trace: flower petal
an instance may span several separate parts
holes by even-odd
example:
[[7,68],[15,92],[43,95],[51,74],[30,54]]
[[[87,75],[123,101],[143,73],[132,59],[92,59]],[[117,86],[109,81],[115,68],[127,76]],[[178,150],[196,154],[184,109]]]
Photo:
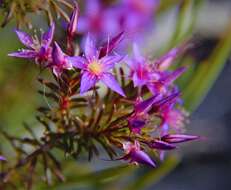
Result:
[[156,110],[163,109],[163,108],[167,108],[176,102],[180,95],[180,94],[181,93],[177,92],[175,93],[174,93],[160,100],[156,101],[153,105]]
[[25,32],[19,30],[15,30],[16,33],[19,39],[26,47],[34,49],[33,48],[33,44],[34,46],[33,41],[33,40],[30,35]]
[[95,43],[90,34],[88,34],[86,39],[85,46],[85,55],[87,59],[92,60],[93,58],[97,58],[97,52],[96,48]]
[[143,112],[147,112],[152,106],[156,100],[157,96],[156,95],[151,97],[150,98],[139,103],[135,105],[135,111],[140,113]]
[[8,54],[8,56],[15,57],[24,58],[28,59],[32,59],[36,57],[37,55],[37,53],[35,51],[31,50],[25,50],[21,51],[15,52]]
[[93,75],[90,73],[86,71],[84,72],[83,72],[81,80],[80,90],[80,94],[82,94],[89,90],[89,89],[95,85],[98,79],[95,75]]
[[147,83],[147,79],[146,78],[142,79],[143,78],[138,77],[138,73],[136,72],[134,72],[132,78],[132,82],[133,80],[134,87],[141,86],[145,85]]
[[75,67],[79,69],[86,69],[87,65],[86,63],[86,59],[82,57],[78,56],[74,56],[76,57],[68,57],[67,60]]
[[60,65],[64,64],[65,60],[65,56],[63,52],[57,43],[55,42],[53,49],[52,54],[53,61],[55,65]]
[[161,80],[162,82],[168,85],[175,81],[175,80],[185,72],[187,68],[186,67],[183,67],[179,68],[168,75],[162,79]]
[[161,71],[168,69],[171,65],[174,60],[180,52],[180,48],[174,48],[172,49],[166,54],[159,58],[155,63],[155,65],[156,65],[158,69],[163,70]]
[[103,73],[100,79],[101,79],[104,84],[108,87],[122,96],[126,97],[125,96],[125,95],[122,89],[118,83],[115,79],[113,75],[110,73]]
[[52,23],[51,26],[48,31],[43,34],[42,37],[42,41],[41,42],[42,46],[48,47],[48,45],[49,47],[53,39],[55,27],[55,25],[56,24]]
[[139,49],[137,44],[135,42],[133,45],[133,52],[135,60],[139,62],[143,62],[144,60],[144,58],[141,54],[140,49]]
[[103,66],[103,70],[106,71],[110,70],[110,69],[114,68],[115,64],[120,62],[123,58],[124,57],[120,56],[114,55],[116,56],[106,56],[104,57],[100,60]]

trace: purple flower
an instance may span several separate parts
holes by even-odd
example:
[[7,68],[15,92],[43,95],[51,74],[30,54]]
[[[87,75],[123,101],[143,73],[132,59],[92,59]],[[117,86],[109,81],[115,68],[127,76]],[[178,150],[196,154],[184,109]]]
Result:
[[82,70],[82,75],[80,89],[80,93],[82,94],[86,92],[91,88],[99,81],[101,81],[108,87],[112,90],[123,96],[125,96],[125,95],[122,89],[111,72],[109,71],[114,68],[115,64],[121,61],[123,57],[116,55],[106,55],[100,58],[99,57],[100,50],[98,52],[95,46],[95,43],[92,38],[88,35],[86,40],[85,49],[85,57],[75,56],[77,57],[71,57],[68,59],[72,64],[75,67]]
[[54,22],[46,33],[42,34],[41,41],[40,43],[36,37],[35,39],[26,33],[22,31],[16,30],[16,33],[19,39],[28,49],[23,50],[16,52],[15,52],[8,54],[9,56],[22,58],[31,59],[35,59],[36,62],[40,64],[45,64],[44,66],[48,64],[51,60],[51,54],[52,48],[50,47],[54,34],[55,27]]
[[133,50],[134,58],[132,59],[127,60],[127,63],[130,68],[131,71],[130,76],[133,81],[134,85],[134,87],[138,87],[136,86],[142,87],[142,86],[147,84],[150,80],[151,75],[150,74],[150,70],[151,72],[149,65],[148,66],[148,61],[142,56],[136,44],[133,44]]
[[143,164],[148,165],[152,167],[154,167],[156,166],[154,162],[145,152],[141,150],[140,145],[138,141],[134,141],[136,142],[133,144],[131,142],[127,142],[123,143],[123,148],[125,152],[125,156],[120,159],[129,160],[130,163],[139,164]]
[[162,137],[161,136],[161,140],[166,142],[169,143],[180,143],[189,141],[194,140],[200,139],[199,138],[199,136],[192,135],[178,134],[168,134],[166,135]]
[[48,66],[51,67],[53,69],[53,73],[57,76],[60,76],[64,69],[65,69],[69,70],[73,68],[72,65],[68,59],[68,56],[62,52],[62,51],[58,44],[55,41],[54,46],[52,52],[52,63]]

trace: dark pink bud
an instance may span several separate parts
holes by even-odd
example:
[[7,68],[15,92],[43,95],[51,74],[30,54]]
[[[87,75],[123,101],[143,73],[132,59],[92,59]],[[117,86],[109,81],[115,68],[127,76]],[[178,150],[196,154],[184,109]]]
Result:
[[160,140],[154,140],[152,142],[148,143],[148,144],[151,148],[163,150],[171,150],[177,148],[175,146],[168,143],[164,141]]
[[156,102],[155,102],[153,106],[155,110],[158,110],[162,108],[170,106],[171,104],[175,102],[180,95],[180,94],[181,93],[177,92],[175,93],[174,93],[168,96],[167,97],[160,100]]
[[152,106],[155,101],[157,96],[154,96],[150,97],[150,98],[139,103],[135,105],[135,111],[140,113],[143,112],[147,112]]
[[130,154],[131,162],[135,162],[141,164],[148,165],[152,167],[156,167],[156,165],[153,161],[149,156],[149,155],[144,152],[145,151],[139,150],[138,151],[134,151],[130,152]]
[[58,44],[55,42],[53,48],[52,55],[53,61],[55,65],[62,65],[65,61],[65,56]]
[[74,9],[70,18],[70,23],[69,23],[67,28],[68,36],[72,38],[73,38],[76,32],[77,28],[78,19],[79,15],[79,8],[76,6]]
[[178,134],[169,134],[164,136],[160,139],[163,141],[170,143],[178,143],[185,142],[193,140],[195,140],[199,139],[199,136],[190,135]]

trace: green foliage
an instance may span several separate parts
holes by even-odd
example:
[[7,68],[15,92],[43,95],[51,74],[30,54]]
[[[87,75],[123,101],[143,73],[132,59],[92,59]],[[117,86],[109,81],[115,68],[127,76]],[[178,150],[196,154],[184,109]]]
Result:
[[224,34],[221,38],[220,41],[215,48],[212,53],[208,60],[198,64],[198,66],[193,74],[193,76],[190,80],[189,83],[183,92],[183,98],[185,101],[185,105],[188,110],[192,112],[196,109],[205,97],[209,91],[219,75],[223,68],[226,62],[230,55],[231,49],[231,24],[230,24]]

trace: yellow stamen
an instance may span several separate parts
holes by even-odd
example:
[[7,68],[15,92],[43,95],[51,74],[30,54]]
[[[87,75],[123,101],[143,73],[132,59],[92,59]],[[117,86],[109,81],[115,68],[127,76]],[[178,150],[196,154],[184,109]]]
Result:
[[88,66],[89,70],[93,73],[97,75],[101,73],[102,71],[102,66],[99,61],[95,61],[91,62]]

